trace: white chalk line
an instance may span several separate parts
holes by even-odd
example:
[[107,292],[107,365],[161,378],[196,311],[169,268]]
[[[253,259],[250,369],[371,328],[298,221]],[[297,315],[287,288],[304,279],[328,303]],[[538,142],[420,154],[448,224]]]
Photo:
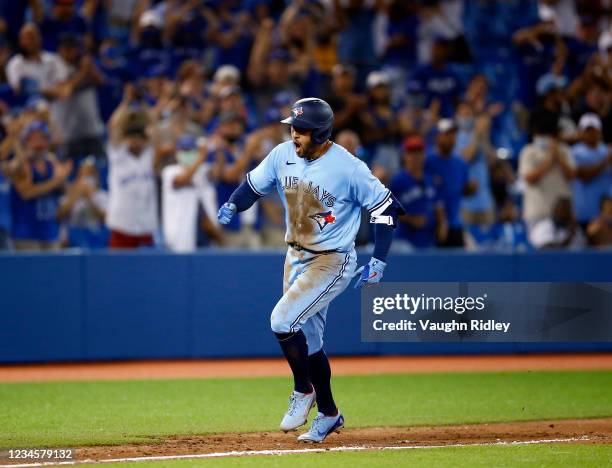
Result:
[[270,450],[217,452],[200,454],[134,457],[94,460],[89,459],[57,462],[45,462],[22,464],[0,465],[0,468],[31,468],[51,466],[63,466],[89,464],[102,464],[136,462],[177,460],[186,459],[197,459],[275,455],[283,455],[330,452],[346,452],[392,450],[404,450],[427,449],[478,446],[531,445],[557,443],[562,443],[594,440],[585,435],[580,437],[518,441],[501,441],[485,443],[461,443],[441,445],[385,446],[381,447],[371,446],[346,446],[323,448],[285,449]]

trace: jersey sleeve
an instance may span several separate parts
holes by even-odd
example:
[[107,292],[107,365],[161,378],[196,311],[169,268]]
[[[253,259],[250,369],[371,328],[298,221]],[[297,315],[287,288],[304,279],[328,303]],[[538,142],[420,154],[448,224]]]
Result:
[[363,162],[359,162],[351,178],[350,185],[351,195],[354,202],[372,212],[385,204],[391,196],[391,192],[373,175],[369,169]]
[[247,173],[246,179],[251,189],[259,196],[263,196],[271,192],[275,186],[277,178],[277,173],[276,162],[278,159],[278,147],[276,147],[261,161],[257,167]]

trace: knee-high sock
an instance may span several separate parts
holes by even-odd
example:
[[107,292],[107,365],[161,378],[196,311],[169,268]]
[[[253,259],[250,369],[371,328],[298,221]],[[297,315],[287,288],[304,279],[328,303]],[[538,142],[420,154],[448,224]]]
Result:
[[279,333],[275,334],[286,359],[292,371],[294,379],[294,387],[295,391],[303,393],[310,393],[313,388],[309,375],[309,364],[307,340],[302,330],[296,331],[298,332],[285,334]]
[[310,377],[315,389],[318,411],[327,416],[332,416],[337,414],[337,408],[334,401],[331,389],[331,370],[329,361],[323,349],[309,356],[309,363]]

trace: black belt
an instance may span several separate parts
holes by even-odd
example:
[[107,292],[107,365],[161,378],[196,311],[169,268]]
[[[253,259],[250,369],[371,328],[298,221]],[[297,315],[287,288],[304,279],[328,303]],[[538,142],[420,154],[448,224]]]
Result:
[[317,251],[306,248],[296,243],[290,242],[289,241],[288,245],[295,250],[299,251],[303,251],[314,254],[324,254],[337,253],[338,249],[327,250],[321,251]]

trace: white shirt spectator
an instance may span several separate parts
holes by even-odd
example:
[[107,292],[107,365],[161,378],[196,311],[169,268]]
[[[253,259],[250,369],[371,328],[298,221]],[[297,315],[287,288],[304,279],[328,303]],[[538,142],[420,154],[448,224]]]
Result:
[[[564,197],[571,198],[572,192],[570,182],[566,178],[557,163],[535,184],[524,183],[523,204],[523,218],[529,226],[539,220],[552,216],[553,206],[557,199]],[[519,156],[519,175],[523,178],[539,166],[549,157],[547,153],[534,144],[529,144],[524,147]],[[561,155],[570,166],[574,166],[574,162],[567,146],[562,145],[560,149]]]
[[[528,235],[530,243],[536,248],[540,249],[550,245],[560,245],[566,241],[570,236],[570,232],[567,228],[556,225],[550,217],[537,222],[529,232]],[[576,231],[571,240],[565,248],[572,250],[586,246],[585,236],[577,225]]]
[[22,79],[27,78],[37,83],[39,91],[47,89],[59,81],[61,66],[61,60],[57,54],[43,51],[40,51],[40,60],[28,59],[21,54],[17,54],[8,61],[6,68],[7,78],[10,85],[13,90],[20,90],[21,83]]
[[109,144],[107,148],[109,163],[109,205],[107,215],[107,224],[110,229],[129,235],[137,236],[152,234],[158,229],[157,191],[153,165],[154,159],[153,148],[149,146],[137,157],[132,155],[124,144]]
[[165,167],[162,173],[162,226],[164,239],[168,248],[176,252],[190,252],[195,250],[197,245],[198,213],[198,202],[200,202],[208,218],[216,222],[216,192],[208,177],[209,165],[203,164],[197,169],[192,178],[192,185],[176,188],[174,184],[174,179],[185,171],[185,166],[175,164]]

